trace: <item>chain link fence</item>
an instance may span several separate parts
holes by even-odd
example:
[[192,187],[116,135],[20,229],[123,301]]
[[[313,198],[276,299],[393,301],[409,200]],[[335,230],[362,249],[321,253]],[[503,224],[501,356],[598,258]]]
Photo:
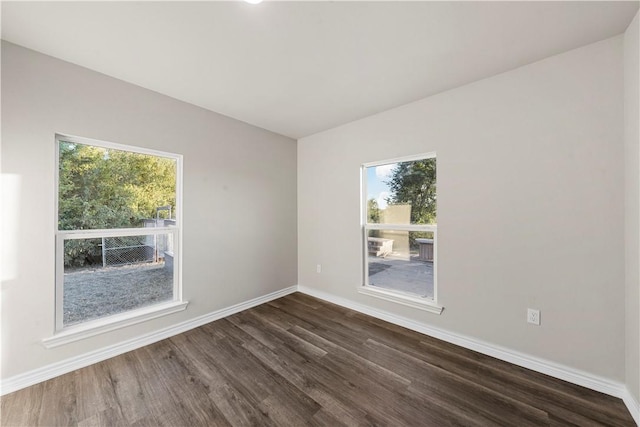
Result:
[[102,249],[103,267],[158,261],[156,248],[157,246],[157,241],[164,237],[166,241],[166,236],[144,235],[140,236],[102,237]]
[[[91,268],[129,265],[134,264],[166,262],[170,263],[169,267],[172,268],[173,255],[174,233],[161,233],[157,234],[140,235],[128,236],[115,236],[64,240],[64,266],[71,268]],[[163,219],[143,219],[143,228],[170,227],[176,227],[176,220],[168,218]]]

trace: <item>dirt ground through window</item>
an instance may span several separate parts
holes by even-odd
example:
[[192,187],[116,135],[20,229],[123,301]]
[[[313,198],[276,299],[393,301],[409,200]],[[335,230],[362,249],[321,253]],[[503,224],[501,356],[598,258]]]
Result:
[[79,270],[64,274],[64,302],[63,306],[64,314],[64,327],[85,321],[100,318],[173,299],[173,272],[165,267],[163,263]]

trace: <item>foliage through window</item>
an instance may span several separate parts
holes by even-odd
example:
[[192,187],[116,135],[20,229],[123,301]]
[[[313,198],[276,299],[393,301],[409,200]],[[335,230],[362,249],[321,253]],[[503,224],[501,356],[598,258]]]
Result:
[[419,157],[367,164],[363,167],[363,180],[365,215],[364,224],[365,272],[365,286],[385,290],[389,292],[410,297],[417,297],[432,301],[436,301],[437,219],[437,199],[436,158],[434,154]]
[[76,137],[57,136],[58,159],[58,174],[56,270],[56,329],[60,330],[73,325],[116,315],[154,305],[179,300],[178,251],[179,187],[181,156]]

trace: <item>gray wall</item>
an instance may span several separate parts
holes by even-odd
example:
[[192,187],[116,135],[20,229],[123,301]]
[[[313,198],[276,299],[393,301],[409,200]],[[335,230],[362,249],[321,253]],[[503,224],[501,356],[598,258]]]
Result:
[[625,257],[626,305],[626,378],[627,387],[637,402],[640,402],[640,247],[640,134],[639,128],[640,114],[639,104],[640,94],[640,66],[639,62],[640,52],[640,13],[638,13],[624,35],[625,132]]
[[[2,323],[2,377],[6,378],[134,337],[296,284],[297,276],[296,253],[296,144],[293,140],[53,58],[4,42],[2,46],[2,176],[6,186],[3,192]],[[54,136],[56,132],[184,154],[184,182],[183,295],[190,303],[186,311],[49,350],[42,347],[41,340],[51,336],[54,328],[54,308],[55,156]]]
[[[623,115],[623,38],[618,36],[336,128],[301,139],[298,144],[298,210],[299,284],[418,321],[618,381],[625,380],[624,356],[625,346]],[[438,153],[439,301],[446,310],[439,316],[357,293],[362,281],[359,168],[362,163],[434,151]],[[541,309],[542,326],[537,327],[526,323],[526,307]],[[320,262],[323,273],[315,273]]]

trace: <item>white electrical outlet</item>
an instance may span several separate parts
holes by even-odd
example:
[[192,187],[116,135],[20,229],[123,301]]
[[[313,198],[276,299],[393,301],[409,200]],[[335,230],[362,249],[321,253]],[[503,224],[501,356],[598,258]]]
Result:
[[532,324],[539,325],[540,325],[540,311],[535,309],[528,309],[527,312],[527,322]]
[[321,273],[322,269],[322,268],[321,264],[317,264],[317,265],[316,269],[317,273]]

